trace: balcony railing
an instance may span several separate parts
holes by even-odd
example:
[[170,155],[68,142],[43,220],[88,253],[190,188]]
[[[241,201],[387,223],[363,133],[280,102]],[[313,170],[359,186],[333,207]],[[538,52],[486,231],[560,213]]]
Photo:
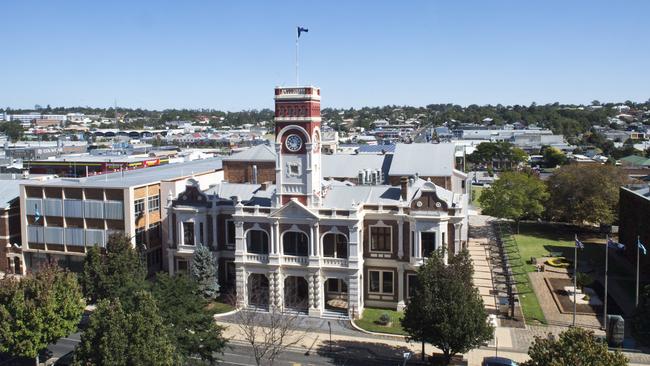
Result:
[[281,258],[283,258],[283,262],[286,264],[295,265],[308,265],[310,259],[306,256],[297,256],[285,255]]
[[246,254],[246,262],[259,263],[268,263],[269,259],[268,260],[268,255],[264,254]]
[[321,262],[322,266],[331,267],[347,267],[348,265],[348,260],[345,258],[343,258],[323,257]]

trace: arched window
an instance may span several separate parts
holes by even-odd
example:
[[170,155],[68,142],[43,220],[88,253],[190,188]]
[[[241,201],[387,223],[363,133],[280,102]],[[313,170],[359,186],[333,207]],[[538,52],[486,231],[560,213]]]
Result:
[[324,234],[323,241],[323,257],[344,258],[348,258],[348,245],[347,240],[345,236],[341,234],[332,233]]
[[264,254],[269,254],[269,240],[268,236],[266,232],[262,230],[257,230],[253,229],[248,231],[246,236],[247,242],[247,253]]
[[308,256],[308,251],[309,239],[305,233],[293,231],[288,232],[284,233],[282,241],[283,241],[283,253],[287,255]]

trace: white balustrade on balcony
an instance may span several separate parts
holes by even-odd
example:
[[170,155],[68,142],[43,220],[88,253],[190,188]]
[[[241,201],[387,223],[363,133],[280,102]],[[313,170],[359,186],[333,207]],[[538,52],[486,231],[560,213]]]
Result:
[[246,254],[246,262],[259,263],[268,263],[268,255],[266,254],[257,254],[250,253]]
[[322,266],[329,267],[347,267],[348,265],[348,260],[345,258],[343,258],[323,257],[321,262]]
[[283,262],[286,264],[295,265],[308,265],[309,261],[309,258],[305,256],[297,256],[285,255],[281,258],[283,258]]

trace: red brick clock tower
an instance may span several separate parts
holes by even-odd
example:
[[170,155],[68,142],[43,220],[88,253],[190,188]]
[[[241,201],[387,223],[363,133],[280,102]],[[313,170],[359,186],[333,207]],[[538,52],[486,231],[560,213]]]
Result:
[[316,206],[320,204],[321,190],[321,181],[320,126],[321,122],[320,107],[320,88],[311,86],[303,87],[275,87],[275,116],[276,162],[277,206],[284,205],[294,197],[303,204],[309,206]]

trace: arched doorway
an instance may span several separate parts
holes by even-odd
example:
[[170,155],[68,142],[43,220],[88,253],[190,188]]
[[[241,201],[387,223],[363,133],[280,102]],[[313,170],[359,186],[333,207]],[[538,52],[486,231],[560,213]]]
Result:
[[294,276],[288,276],[284,282],[284,302],[286,308],[302,312],[307,311],[309,303],[308,296],[308,283],[304,277]]
[[348,310],[348,288],[347,284],[344,280],[337,278],[330,278],[325,281],[325,309],[332,311],[339,312],[347,314]]
[[261,274],[250,274],[248,282],[249,304],[250,305],[264,308],[268,308],[269,302],[269,280],[265,275]]

